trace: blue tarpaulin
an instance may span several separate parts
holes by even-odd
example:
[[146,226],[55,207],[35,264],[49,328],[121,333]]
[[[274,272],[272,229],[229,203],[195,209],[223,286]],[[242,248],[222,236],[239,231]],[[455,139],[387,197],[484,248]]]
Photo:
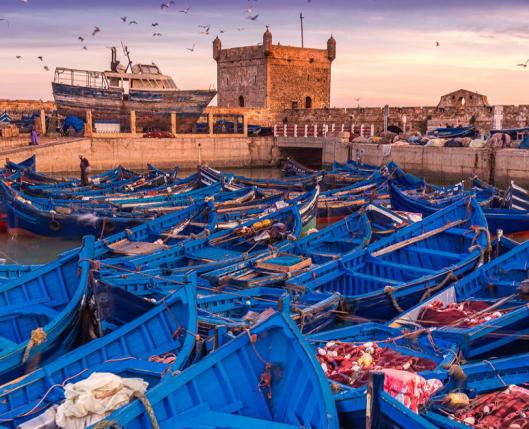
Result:
[[73,127],[75,131],[79,133],[83,131],[84,127],[84,121],[83,121],[76,116],[67,116],[64,121],[63,130],[65,133],[71,127]]

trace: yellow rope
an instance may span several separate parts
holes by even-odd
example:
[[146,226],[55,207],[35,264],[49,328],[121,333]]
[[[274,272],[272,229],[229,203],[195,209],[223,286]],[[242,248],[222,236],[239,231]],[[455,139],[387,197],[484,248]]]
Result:
[[22,363],[25,363],[27,360],[33,347],[37,345],[37,347],[47,340],[47,335],[45,331],[40,327],[38,327],[32,331],[30,339],[25,349],[24,354],[22,359]]

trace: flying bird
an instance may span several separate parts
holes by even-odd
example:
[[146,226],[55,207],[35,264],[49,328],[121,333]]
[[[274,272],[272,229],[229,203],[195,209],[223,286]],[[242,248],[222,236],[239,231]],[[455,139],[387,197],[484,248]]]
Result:
[[46,71],[50,71],[49,67],[46,65],[44,67],[45,72]]
[[190,48],[187,48],[185,49],[191,52],[194,52],[195,48],[195,44],[192,44],[194,45]]
[[92,34],[92,36],[94,36],[98,33],[102,31],[101,30],[98,26],[96,26],[93,31]]
[[247,19],[249,19],[253,21],[257,20],[257,19],[259,16],[259,14],[257,14],[253,16],[248,16]]
[[131,21],[129,21],[129,25],[136,25],[139,23],[137,21],[133,20]]
[[124,24],[127,20],[127,16],[123,16],[125,17],[121,17],[122,22],[124,22]]
[[83,49],[84,50],[88,50],[87,46],[83,46],[82,50]]
[[199,25],[199,27],[204,29],[205,30],[201,31],[201,34],[209,35],[211,25],[207,24],[209,25]]
[[43,57],[42,56],[38,56],[37,59],[38,59],[42,62],[43,61]]
[[186,9],[180,10],[178,11],[181,13],[188,14],[191,9],[191,7],[187,7]]
[[23,57],[19,55],[16,56],[17,59],[21,59]]
[[165,3],[164,3],[162,4],[161,4],[160,8],[162,9],[169,8],[169,5]]
[[162,33],[153,33],[153,37],[161,37],[162,35]]
[[158,22],[155,22],[151,24],[152,27],[156,27],[160,25],[159,24]]
[[517,66],[527,68],[529,63],[529,59],[524,63],[517,64]]
[[436,47],[440,47],[440,42],[438,41],[436,41]]
[[81,36],[78,36],[78,40],[81,42],[84,42],[85,39]]

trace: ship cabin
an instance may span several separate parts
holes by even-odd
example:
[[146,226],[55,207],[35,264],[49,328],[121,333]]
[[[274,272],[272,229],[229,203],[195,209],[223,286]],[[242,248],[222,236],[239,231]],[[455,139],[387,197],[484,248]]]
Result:
[[138,64],[132,65],[130,73],[126,72],[123,67],[119,67],[114,71],[109,71],[101,72],[75,69],[65,68],[56,68],[54,82],[58,84],[68,85],[81,87],[105,89],[122,89],[125,94],[128,94],[131,89],[137,90],[158,91],[173,91],[178,89],[172,78],[162,74],[158,66],[153,63],[152,65]]

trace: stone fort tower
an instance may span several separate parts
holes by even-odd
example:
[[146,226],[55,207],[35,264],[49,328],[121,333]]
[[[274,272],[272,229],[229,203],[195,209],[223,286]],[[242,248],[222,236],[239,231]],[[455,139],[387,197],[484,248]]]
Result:
[[271,32],[267,28],[261,45],[224,49],[218,36],[213,42],[213,57],[217,63],[217,88],[218,94],[217,103],[218,107],[237,107],[266,108],[274,111],[296,108],[330,108],[331,64],[336,56],[336,40],[331,36],[327,43],[327,49],[316,49],[296,47],[273,44]]

